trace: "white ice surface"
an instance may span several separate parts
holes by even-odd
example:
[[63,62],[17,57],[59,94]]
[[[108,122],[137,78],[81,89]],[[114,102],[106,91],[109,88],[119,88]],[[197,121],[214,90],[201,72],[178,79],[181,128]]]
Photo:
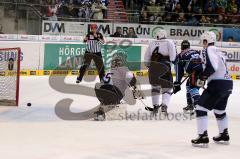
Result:
[[[49,86],[48,77],[21,77],[20,100],[20,107],[0,107],[0,159],[176,159],[199,159],[208,158],[215,159],[238,158],[240,154],[240,103],[239,97],[240,91],[239,87],[240,81],[234,81],[234,91],[230,98],[227,110],[229,117],[229,129],[231,137],[231,144],[228,146],[214,144],[211,140],[208,149],[204,149],[192,147],[190,143],[191,139],[196,137],[196,120],[176,121],[178,120],[169,121],[165,120],[153,121],[129,121],[131,120],[98,122],[90,121],[65,121],[60,119],[55,115],[54,108],[55,104],[60,100],[64,98],[70,98],[74,99],[71,109],[76,112],[86,110],[98,104],[98,100],[92,97],[70,94],[60,93],[54,90]],[[182,113],[182,107],[186,105],[184,86],[181,92],[176,95],[173,95],[170,107],[169,112]],[[209,122],[209,138],[218,134],[216,122],[210,111]],[[139,100],[135,106],[129,106],[129,111],[135,112],[139,109],[143,108],[143,105]],[[75,77],[67,77],[66,83],[75,83]],[[144,102],[151,106],[151,99],[147,98]],[[33,103],[31,107],[25,106],[29,102]],[[93,86],[95,82],[92,82],[85,85]]]

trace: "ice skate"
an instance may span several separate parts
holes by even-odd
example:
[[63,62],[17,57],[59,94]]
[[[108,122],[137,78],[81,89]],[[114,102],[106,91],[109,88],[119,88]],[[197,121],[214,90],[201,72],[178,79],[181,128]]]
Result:
[[230,138],[228,133],[228,129],[224,129],[223,133],[220,133],[218,136],[214,137],[213,136],[213,141],[216,143],[220,144],[229,145],[229,142]]
[[193,104],[188,104],[187,106],[183,108],[183,112],[187,114],[191,114],[189,115],[194,116],[195,112],[194,109],[195,111],[196,106]]
[[160,106],[158,105],[154,105],[152,111],[152,116],[158,116],[156,115],[160,112],[159,111]]
[[76,82],[78,85],[81,81],[82,80],[78,77],[77,76]]
[[93,119],[96,121],[104,121],[106,117],[104,110],[104,108],[103,107],[99,107],[98,111],[94,112],[94,114],[98,115]]
[[161,112],[165,115],[167,116],[168,115],[167,108],[168,108],[167,105],[163,104],[161,104],[160,108],[161,106]]
[[195,108],[195,105],[193,104],[188,104],[187,106],[183,108],[183,110],[186,114],[188,112],[193,112]]
[[198,138],[194,139],[191,140],[192,145],[195,147],[207,148],[208,146],[209,140],[207,131],[206,130],[203,134],[199,134]]

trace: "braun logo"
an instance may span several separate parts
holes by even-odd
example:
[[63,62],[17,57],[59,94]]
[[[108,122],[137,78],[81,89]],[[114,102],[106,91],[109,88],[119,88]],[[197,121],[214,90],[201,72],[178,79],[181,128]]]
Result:
[[64,23],[55,23],[51,22],[53,23],[49,22],[45,22],[44,25],[44,32],[52,32],[61,33],[65,33],[65,27]]

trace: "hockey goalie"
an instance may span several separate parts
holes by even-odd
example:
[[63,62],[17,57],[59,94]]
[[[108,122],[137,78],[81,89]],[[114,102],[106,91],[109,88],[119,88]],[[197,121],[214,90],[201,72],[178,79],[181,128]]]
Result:
[[[95,84],[95,90],[96,96],[100,102],[101,104],[98,111],[95,112],[96,116],[95,115],[95,120],[105,120],[106,118],[117,119],[118,114],[126,110],[124,106],[121,101],[123,101],[123,97],[126,101],[130,98],[136,98],[140,96],[143,98],[143,96],[137,88],[136,84],[137,82],[136,78],[133,73],[129,70],[126,63],[127,63],[127,58],[126,54],[120,52],[113,55],[111,63],[111,67],[110,72],[105,75],[103,82]],[[124,98],[125,94],[125,89],[129,88],[133,91],[133,96],[128,98]]]

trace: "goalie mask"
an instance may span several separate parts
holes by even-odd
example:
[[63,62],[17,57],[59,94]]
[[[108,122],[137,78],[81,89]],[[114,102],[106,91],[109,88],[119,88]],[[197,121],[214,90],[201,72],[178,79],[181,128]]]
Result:
[[114,54],[113,55],[111,63],[111,68],[120,67],[125,66],[127,61],[127,57],[125,53],[123,52],[118,52]]

